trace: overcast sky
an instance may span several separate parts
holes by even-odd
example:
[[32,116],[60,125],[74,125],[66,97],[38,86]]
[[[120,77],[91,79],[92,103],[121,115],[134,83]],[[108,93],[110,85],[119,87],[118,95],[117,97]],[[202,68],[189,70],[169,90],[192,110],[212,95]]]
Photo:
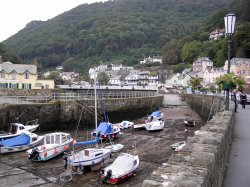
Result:
[[26,24],[33,20],[40,20],[45,21],[54,17],[77,6],[81,4],[98,2],[101,1],[107,1],[105,0],[0,0],[0,42],[15,34],[26,26]]

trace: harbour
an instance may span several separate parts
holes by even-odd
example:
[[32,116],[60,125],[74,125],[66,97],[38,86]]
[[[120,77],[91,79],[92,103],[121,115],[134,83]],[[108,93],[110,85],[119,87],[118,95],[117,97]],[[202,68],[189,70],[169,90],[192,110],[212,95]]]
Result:
[[[150,132],[143,129],[142,130],[128,129],[123,129],[118,137],[113,141],[116,143],[122,143],[124,146],[122,152],[133,154],[136,152],[139,156],[140,160],[140,166],[135,176],[119,184],[119,186],[141,186],[144,179],[146,178],[161,165],[166,162],[171,154],[179,154],[171,149],[170,145],[179,141],[185,141],[188,136],[193,136],[195,131],[205,124],[198,115],[193,112],[188,106],[174,106],[159,109],[164,113],[165,128],[162,131]],[[72,174],[69,166],[66,170],[64,167],[63,155],[56,157],[56,158],[46,162],[36,163],[29,161],[25,152],[18,152],[9,154],[1,155],[1,160],[2,168],[10,168],[8,171],[1,169],[1,173],[0,182],[6,186],[77,186],[103,186],[107,185],[102,183],[99,178],[100,174],[100,171],[85,171],[81,174]],[[79,129],[76,134],[76,130],[66,130],[79,141],[84,141],[91,139],[90,132],[95,129],[88,128],[83,130]],[[196,127],[189,127],[184,124],[183,121],[187,116],[188,118],[192,112],[192,117],[196,122]],[[113,153],[111,158],[104,162],[103,168],[111,163],[112,163],[119,153]],[[134,124],[139,124],[146,117],[133,120]],[[76,147],[75,151],[83,149],[85,147]],[[17,172],[13,176],[13,170]],[[14,176],[16,180],[12,180]],[[27,180],[23,180],[26,176]]]

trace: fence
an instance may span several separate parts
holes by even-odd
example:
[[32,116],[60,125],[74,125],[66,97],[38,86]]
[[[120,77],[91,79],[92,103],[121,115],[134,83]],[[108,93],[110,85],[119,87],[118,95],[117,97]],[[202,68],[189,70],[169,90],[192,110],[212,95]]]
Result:
[[[54,100],[65,101],[84,100],[93,100],[95,96],[94,93],[52,93],[51,95],[45,96],[1,96],[0,99],[0,104],[25,104],[32,103],[47,103],[50,101]],[[125,98],[139,98],[156,96],[158,94],[155,92],[120,92],[118,93],[101,93],[103,94],[98,93],[97,95],[97,99],[105,98],[106,99]]]

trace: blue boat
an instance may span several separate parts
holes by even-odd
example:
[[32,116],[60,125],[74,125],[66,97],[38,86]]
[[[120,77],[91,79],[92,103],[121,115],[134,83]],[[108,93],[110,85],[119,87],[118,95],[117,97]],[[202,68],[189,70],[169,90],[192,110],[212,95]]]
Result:
[[156,111],[154,112],[150,115],[148,116],[148,120],[159,120],[163,118],[164,116],[164,114],[160,111]]
[[15,152],[26,150],[31,148],[37,145],[43,140],[44,136],[39,136],[33,133],[23,133],[15,137],[0,141],[0,154],[6,153]]
[[96,130],[91,133],[92,135],[92,136],[96,137],[98,135],[100,139],[106,139],[110,138],[113,139],[119,134],[120,130],[121,129],[117,127],[113,124],[109,122],[101,122],[97,128]]

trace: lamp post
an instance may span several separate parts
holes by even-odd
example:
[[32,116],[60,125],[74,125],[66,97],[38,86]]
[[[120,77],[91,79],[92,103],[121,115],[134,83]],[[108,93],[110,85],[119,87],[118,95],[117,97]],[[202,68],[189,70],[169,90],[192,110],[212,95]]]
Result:
[[[230,50],[232,39],[231,41],[232,37],[232,36],[235,30],[235,26],[236,18],[235,14],[231,13],[227,14],[224,18],[225,26],[225,33],[228,39],[228,59],[227,70],[227,74],[230,74]],[[226,104],[225,109],[228,110],[229,110],[229,89],[227,89],[226,92]]]

